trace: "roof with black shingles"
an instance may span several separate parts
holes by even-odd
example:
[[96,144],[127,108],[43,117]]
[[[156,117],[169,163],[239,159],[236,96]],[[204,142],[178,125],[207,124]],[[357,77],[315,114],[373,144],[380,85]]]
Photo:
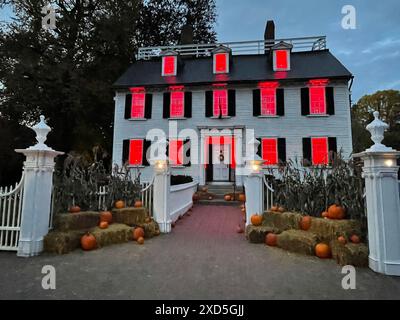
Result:
[[327,50],[319,50],[321,51],[291,52],[291,70],[287,72],[274,72],[272,69],[272,61],[265,55],[233,55],[230,64],[230,69],[228,74],[220,75],[213,74],[212,65],[212,57],[193,58],[193,57],[180,59],[182,63],[178,65],[178,75],[175,77],[161,77],[161,58],[152,60],[140,60],[132,64],[127,70],[113,85],[116,88],[125,88],[135,86],[158,86],[178,84],[192,85],[219,82],[239,83],[244,82],[253,82],[269,80],[300,80],[320,78],[335,78],[350,79],[353,75]]

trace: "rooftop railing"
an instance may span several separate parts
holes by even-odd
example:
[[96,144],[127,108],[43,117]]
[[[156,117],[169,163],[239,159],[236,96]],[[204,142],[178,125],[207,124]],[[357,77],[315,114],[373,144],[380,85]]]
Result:
[[139,48],[136,58],[139,60],[146,60],[151,58],[160,56],[161,52],[168,50],[172,50],[177,52],[183,56],[196,56],[194,57],[210,56],[212,50],[221,45],[228,47],[232,50],[232,54],[236,55],[245,54],[262,54],[269,48],[282,41],[291,44],[293,47],[293,51],[309,51],[322,50],[326,49],[326,36],[312,36],[314,37],[292,38],[282,39],[260,40],[236,42],[228,42],[209,44],[197,44],[175,45],[168,46],[146,47]]

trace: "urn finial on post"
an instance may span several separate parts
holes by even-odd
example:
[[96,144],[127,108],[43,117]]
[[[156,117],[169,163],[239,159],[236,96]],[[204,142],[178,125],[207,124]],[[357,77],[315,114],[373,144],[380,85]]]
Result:
[[41,149],[50,150],[51,148],[47,146],[44,142],[46,141],[48,133],[52,130],[51,129],[46,123],[44,115],[40,115],[40,121],[35,125],[30,128],[34,131],[35,131],[36,135],[37,144],[29,148],[32,149]]
[[374,119],[371,123],[367,125],[366,129],[371,133],[371,140],[375,143],[366,151],[390,151],[394,149],[388,147],[381,143],[384,138],[384,133],[389,127],[389,125],[379,119],[379,112],[377,111],[373,111]]

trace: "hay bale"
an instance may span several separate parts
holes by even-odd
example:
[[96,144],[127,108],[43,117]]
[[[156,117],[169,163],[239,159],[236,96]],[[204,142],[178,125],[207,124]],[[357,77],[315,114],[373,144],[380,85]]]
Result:
[[281,213],[271,212],[265,212],[264,214],[263,225],[269,226],[279,230],[282,231],[294,229],[299,229],[299,224],[302,218],[302,215],[298,213],[288,212]]
[[145,238],[151,238],[155,236],[157,229],[159,232],[159,226],[157,222],[153,220],[151,222],[147,223],[138,224],[137,226],[144,228]]
[[97,242],[98,248],[100,248],[108,245],[127,242],[133,238],[132,228],[124,224],[113,223],[106,229],[101,229],[98,227],[94,228],[91,233],[95,236]]
[[310,255],[315,255],[315,247],[319,240],[317,236],[313,233],[308,231],[298,230],[288,230],[283,232],[277,236],[277,246],[283,249],[293,252]]
[[361,234],[361,226],[359,222],[354,220],[349,220],[345,219],[341,220],[336,220],[312,217],[311,227],[310,227],[309,231],[314,233],[318,235],[321,240],[329,242],[336,239],[342,235],[348,238],[353,234]]
[[44,238],[44,251],[46,252],[58,254],[65,254],[70,252],[80,247],[80,240],[83,235],[88,231],[86,230],[71,230],[67,231],[53,231],[47,234]]
[[54,229],[61,231],[77,230],[93,228],[99,224],[99,212],[89,211],[83,211],[85,212],[73,213],[64,213],[56,214],[54,218]]
[[113,209],[112,211],[113,217],[113,222],[118,223],[125,224],[131,226],[137,225],[145,222],[145,219],[147,215],[147,209],[143,207],[137,208],[132,207],[128,207],[128,208],[117,209]]
[[265,241],[265,236],[269,233],[273,232],[274,233],[278,232],[279,230],[269,226],[258,226],[248,225],[246,228],[246,238],[252,243],[264,243]]
[[336,240],[330,242],[333,258],[336,260],[338,264],[343,265],[352,265],[356,267],[368,267],[368,255],[369,253],[367,245],[362,243],[358,244],[348,243],[344,245],[340,243]]

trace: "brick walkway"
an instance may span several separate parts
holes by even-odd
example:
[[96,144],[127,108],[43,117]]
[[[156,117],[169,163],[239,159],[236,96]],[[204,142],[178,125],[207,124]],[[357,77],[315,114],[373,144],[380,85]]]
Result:
[[[341,285],[341,268],[332,260],[325,260],[288,253],[280,249],[251,244],[246,241],[243,234],[236,234],[236,227],[241,218],[240,209],[233,207],[196,206],[191,217],[186,217],[178,222],[172,233],[148,240],[142,247],[132,242],[121,245],[115,245],[91,252],[83,252],[79,250],[67,255],[59,256],[45,254],[31,259],[17,258],[14,253],[0,252],[0,298],[25,299],[40,298],[61,299],[65,298],[86,299],[94,298],[105,299],[119,298],[136,299],[341,299],[359,298],[364,299],[400,298],[400,278],[382,276],[374,273],[368,269],[357,269],[357,290],[342,290]],[[47,264],[55,266],[57,273],[57,290],[46,291],[41,288],[41,267]]]

